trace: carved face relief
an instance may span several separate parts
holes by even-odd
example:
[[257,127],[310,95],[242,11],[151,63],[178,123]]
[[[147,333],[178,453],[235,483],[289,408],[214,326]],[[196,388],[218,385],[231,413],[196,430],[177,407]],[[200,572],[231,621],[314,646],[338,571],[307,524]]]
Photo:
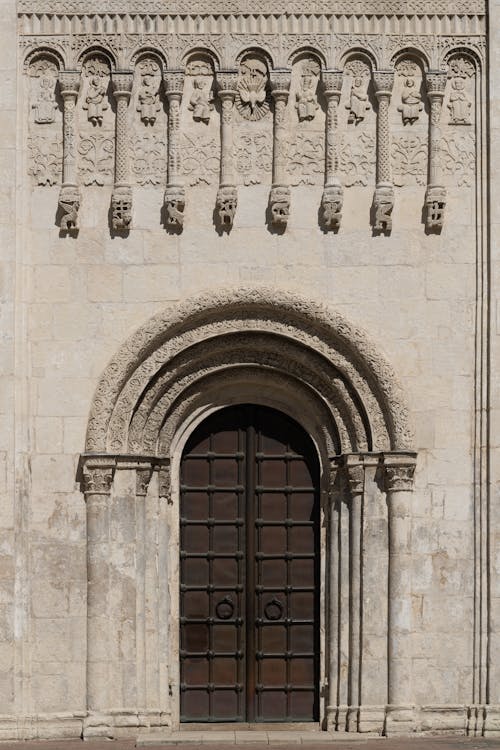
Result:
[[240,74],[237,87],[238,91],[236,105],[239,112],[244,119],[251,120],[258,120],[265,116],[269,110],[269,103],[267,100],[267,94],[268,74],[267,67],[263,61],[254,57],[248,57],[240,64]]
[[138,69],[140,80],[137,98],[137,110],[140,114],[141,121],[146,125],[154,125],[161,107],[159,96],[160,78],[161,80],[159,64],[154,60],[150,59],[144,59],[139,62]]
[[58,69],[54,62],[43,58],[34,61],[30,66],[28,73],[30,78],[34,79],[35,86],[32,92],[33,101],[31,107],[34,112],[34,122],[38,124],[44,124],[53,123],[55,119],[55,112],[57,108],[55,93]]
[[107,92],[109,83],[110,71],[109,64],[102,58],[96,57],[88,59],[84,66],[84,80],[86,81],[83,99],[83,107],[87,112],[87,119],[93,126],[102,125],[104,111],[108,109]]

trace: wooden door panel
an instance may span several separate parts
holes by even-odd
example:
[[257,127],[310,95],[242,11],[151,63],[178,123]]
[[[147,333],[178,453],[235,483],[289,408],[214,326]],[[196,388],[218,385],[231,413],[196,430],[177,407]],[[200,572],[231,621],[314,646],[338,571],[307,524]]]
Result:
[[207,420],[194,434],[185,449],[181,469],[181,721],[309,721],[318,719],[318,464],[311,441],[296,424],[278,412],[261,407],[245,406],[225,409]]

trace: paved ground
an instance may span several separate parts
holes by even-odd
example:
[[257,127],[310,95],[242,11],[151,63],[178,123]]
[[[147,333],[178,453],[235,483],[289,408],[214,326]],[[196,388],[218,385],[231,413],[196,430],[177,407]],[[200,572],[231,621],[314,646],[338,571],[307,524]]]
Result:
[[[358,735],[356,739],[335,739],[329,742],[316,741],[311,744],[300,744],[300,750],[362,750],[416,750],[500,750],[500,738],[436,737],[420,737],[404,739],[364,738]],[[84,743],[78,740],[61,740],[57,741],[45,741],[11,742],[0,743],[0,750],[56,750],[134,750],[136,743],[132,741],[95,741]],[[220,743],[204,743],[196,743],[182,744],[182,750],[220,750]],[[262,750],[267,745],[246,742],[242,745],[232,745],[240,750]],[[179,750],[179,744],[160,744],[148,746],[150,750]],[[285,750],[287,746],[284,742],[273,747]],[[293,743],[289,746],[297,750],[297,744]]]

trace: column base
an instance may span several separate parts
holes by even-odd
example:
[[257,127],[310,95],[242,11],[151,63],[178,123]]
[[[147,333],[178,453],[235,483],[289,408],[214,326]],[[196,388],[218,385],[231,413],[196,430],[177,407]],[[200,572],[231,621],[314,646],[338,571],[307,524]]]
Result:
[[485,714],[484,723],[483,735],[487,737],[500,737],[500,704],[493,704],[491,705],[485,705],[484,710]]
[[407,704],[403,705],[397,705],[391,704],[386,706],[385,735],[389,737],[400,736],[407,736],[417,732],[415,706]]

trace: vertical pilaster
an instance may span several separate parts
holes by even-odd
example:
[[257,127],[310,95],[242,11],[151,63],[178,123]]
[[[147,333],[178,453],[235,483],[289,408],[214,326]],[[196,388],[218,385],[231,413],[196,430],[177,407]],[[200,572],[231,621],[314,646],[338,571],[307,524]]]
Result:
[[86,501],[87,521],[87,715],[84,725],[84,734],[85,738],[110,736],[111,721],[103,714],[110,709],[109,690],[112,678],[110,667],[110,617],[109,613],[110,597],[110,496],[114,470],[114,462],[108,458],[96,458],[87,460],[83,470],[83,489]]
[[349,577],[350,581],[349,590],[349,665],[347,731],[357,731],[359,722],[360,686],[361,618],[361,524],[365,474],[362,455],[353,454],[345,456],[345,473],[348,487],[349,505],[349,550],[350,562]]
[[269,206],[272,224],[284,229],[288,221],[290,210],[290,189],[286,182],[286,127],[285,116],[291,80],[291,71],[286,69],[272,71],[270,78],[270,84],[271,94],[274,100],[273,145],[272,186],[269,199]]
[[60,228],[65,232],[78,229],[78,212],[81,200],[80,193],[77,183],[75,112],[80,82],[80,72],[67,70],[59,72],[59,88],[63,101],[63,163],[62,167],[63,179],[58,204],[61,211]]
[[[173,689],[173,671],[179,667],[171,664],[170,656],[174,649],[170,648],[170,641],[175,637],[171,624],[170,594],[174,595],[170,588],[170,572],[171,568],[169,550],[176,547],[175,539],[170,540],[168,534],[171,507],[172,489],[170,461],[164,458],[159,470],[158,481],[159,506],[158,519],[158,547],[159,551],[158,558],[159,599],[158,610],[159,634],[158,645],[159,653],[158,657],[159,698],[162,721],[165,725],[170,725],[172,720],[172,708],[171,704]],[[174,564],[178,564],[178,553]],[[179,596],[177,591],[175,596]]]
[[147,665],[146,642],[146,558],[147,554],[146,543],[146,497],[153,469],[150,464],[140,464],[135,471],[136,478],[135,497],[136,545],[136,661],[137,683],[137,706],[138,712],[143,711],[147,708],[147,680],[146,671]]
[[407,733],[413,731],[414,714],[412,676],[412,584],[411,524],[413,480],[416,462],[416,454],[409,453],[383,454],[385,485],[388,509],[389,541],[389,563],[388,642],[388,683],[387,734]]
[[391,145],[390,138],[389,115],[389,108],[394,80],[394,72],[389,70],[378,70],[373,72],[373,82],[378,103],[377,122],[377,151],[376,174],[376,187],[374,197],[374,208],[375,212],[374,223],[374,230],[381,232],[390,232],[392,228],[392,212],[394,205],[394,188],[391,173],[390,150]]
[[169,70],[164,73],[163,83],[168,105],[167,183],[164,198],[164,202],[167,226],[178,229],[182,228],[184,219],[185,197],[185,191],[181,181],[181,161],[179,141],[180,131],[180,109],[184,84],[184,72],[180,70]]
[[220,71],[216,74],[217,90],[221,104],[221,147],[220,182],[216,202],[217,212],[221,226],[227,229],[232,227],[237,206],[237,191],[234,168],[233,145],[233,113],[234,103],[237,91],[238,71]]
[[430,106],[428,154],[428,183],[425,198],[425,221],[427,230],[440,230],[444,222],[444,211],[446,203],[446,193],[442,180],[439,153],[441,136],[440,121],[443,100],[447,78],[447,73],[440,71],[427,71],[425,79]]
[[338,167],[338,150],[337,146],[338,132],[338,108],[342,87],[342,71],[323,70],[321,76],[321,83],[327,106],[325,133],[325,181],[321,204],[322,219],[325,227],[329,230],[335,230],[340,226],[343,201],[343,189],[337,173]]
[[337,711],[339,692],[338,688],[339,672],[338,646],[339,612],[339,514],[340,494],[338,489],[337,478],[339,473],[337,456],[332,456],[330,460],[330,467],[328,497],[328,547],[327,554],[328,576],[328,703],[326,709],[326,716],[327,730],[331,732],[336,731],[338,722]]
[[132,198],[132,190],[129,175],[129,151],[127,113],[133,82],[133,73],[128,71],[114,71],[112,75],[112,88],[116,103],[115,152],[115,179],[112,197],[112,226],[115,231],[129,230],[131,224]]

